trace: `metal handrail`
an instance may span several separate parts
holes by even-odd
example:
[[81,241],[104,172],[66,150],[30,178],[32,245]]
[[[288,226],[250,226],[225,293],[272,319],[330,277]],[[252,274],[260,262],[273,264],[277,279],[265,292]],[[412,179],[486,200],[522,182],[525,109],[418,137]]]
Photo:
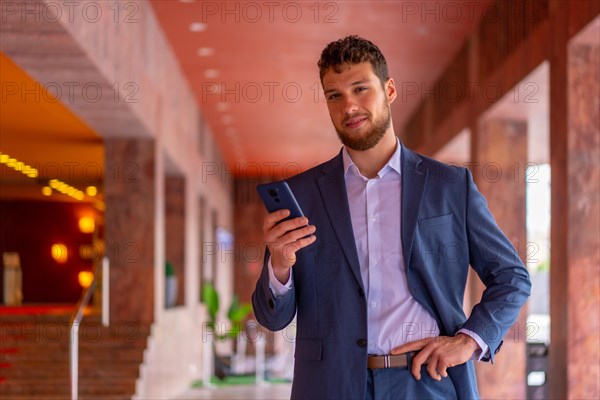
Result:
[[102,323],[105,327],[109,325],[109,261],[107,257],[103,257],[101,262],[95,269],[93,279],[89,287],[85,290],[76,307],[76,310],[70,321],[70,366],[71,388],[71,399],[78,400],[78,358],[79,326],[83,316],[83,310],[89,303],[97,285],[99,275],[102,275],[102,308],[101,306]]

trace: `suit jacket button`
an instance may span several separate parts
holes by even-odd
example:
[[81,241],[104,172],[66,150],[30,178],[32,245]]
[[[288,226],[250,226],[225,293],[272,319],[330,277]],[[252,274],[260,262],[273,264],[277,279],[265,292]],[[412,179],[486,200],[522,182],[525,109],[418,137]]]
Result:
[[363,289],[361,288],[359,288],[358,291],[360,297],[364,297],[365,294]]
[[275,308],[274,307],[274,303],[272,299],[269,299],[268,303],[271,309]]
[[357,345],[360,347],[366,347],[367,345],[367,340],[363,339],[359,339],[358,341],[357,339]]

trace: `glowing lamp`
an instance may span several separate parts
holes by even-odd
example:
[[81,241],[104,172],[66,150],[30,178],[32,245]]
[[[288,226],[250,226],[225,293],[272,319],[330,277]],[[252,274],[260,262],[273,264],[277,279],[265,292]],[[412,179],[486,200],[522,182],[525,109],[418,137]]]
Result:
[[96,246],[92,244],[83,244],[79,246],[79,255],[81,259],[88,260],[92,260],[99,256],[99,248]]
[[52,189],[48,186],[46,186],[42,188],[42,194],[45,196],[50,196],[52,193]]
[[56,243],[58,244],[53,244],[51,248],[51,254],[53,259],[58,263],[64,263],[66,262],[68,257],[67,248],[65,244],[64,244]]
[[88,186],[86,189],[86,194],[91,197],[96,196],[97,192],[97,188],[94,186]]
[[81,217],[79,220],[79,228],[82,233],[93,233],[95,228],[95,223],[93,218],[91,217]]
[[78,275],[78,279],[79,283],[84,289],[88,288],[91,284],[93,280],[94,276],[92,272],[86,271],[80,271]]

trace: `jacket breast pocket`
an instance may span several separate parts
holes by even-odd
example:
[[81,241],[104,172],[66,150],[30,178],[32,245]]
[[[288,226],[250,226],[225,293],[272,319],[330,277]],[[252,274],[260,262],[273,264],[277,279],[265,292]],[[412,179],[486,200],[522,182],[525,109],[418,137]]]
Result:
[[461,226],[455,219],[453,214],[450,213],[419,220],[414,242],[412,250],[412,254],[415,268],[439,272],[445,271],[449,268],[453,268],[466,265],[469,255],[465,236]]
[[295,358],[299,360],[318,361],[322,359],[322,347],[323,343],[322,339],[306,339],[296,338],[296,345]]
[[453,215],[454,214],[451,213],[442,215],[438,216],[430,217],[419,219],[418,223],[419,227],[424,228],[426,228],[439,225],[451,223],[453,220]]

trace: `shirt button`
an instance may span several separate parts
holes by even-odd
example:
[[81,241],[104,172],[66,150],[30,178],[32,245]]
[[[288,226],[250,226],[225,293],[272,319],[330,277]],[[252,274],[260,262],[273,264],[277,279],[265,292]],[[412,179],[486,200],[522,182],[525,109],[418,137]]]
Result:
[[371,264],[373,265],[377,265],[377,260],[375,259],[371,259]]
[[373,309],[377,307],[377,303],[374,301],[373,300],[370,304],[371,308],[373,308]]

